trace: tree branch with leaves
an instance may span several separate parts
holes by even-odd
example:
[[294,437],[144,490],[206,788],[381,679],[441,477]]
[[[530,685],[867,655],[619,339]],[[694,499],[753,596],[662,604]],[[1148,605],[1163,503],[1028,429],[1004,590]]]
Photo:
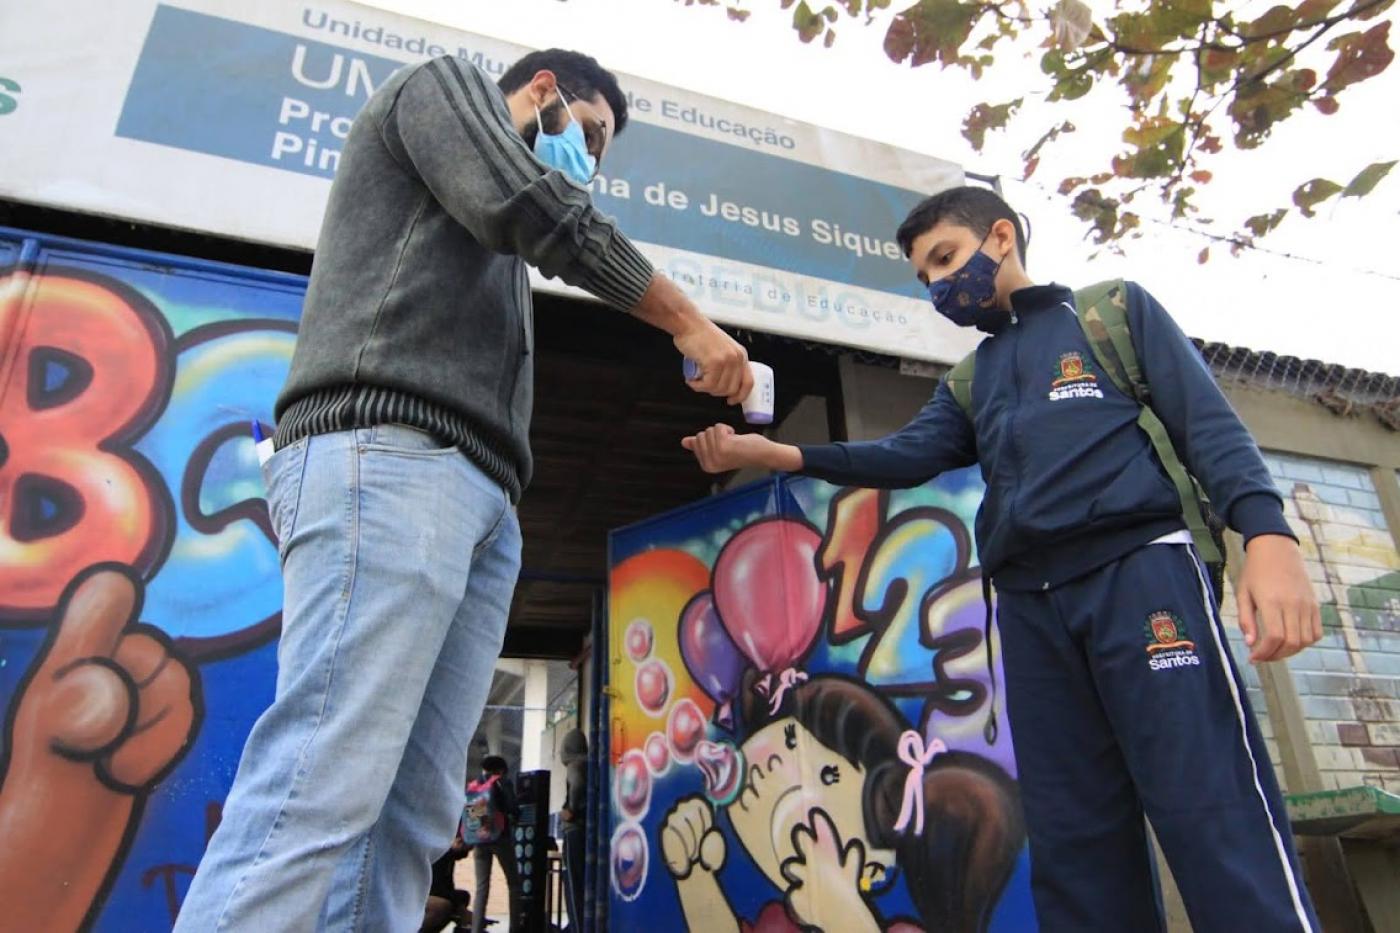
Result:
[[[783,10],[791,9],[797,39],[831,46],[846,25],[885,23],[884,51],[891,60],[915,68],[936,64],[979,78],[1002,57],[1039,50],[1047,104],[1077,101],[1105,82],[1117,83],[1127,101],[1112,118],[1122,120],[1122,147],[1094,172],[1062,178],[1057,187],[1097,243],[1108,244],[1137,235],[1141,220],[1133,201],[1151,191],[1166,204],[1174,220],[1198,218],[1197,195],[1212,181],[1211,160],[1228,149],[1259,150],[1278,126],[1309,108],[1328,118],[1339,114],[1342,96],[1351,88],[1382,73],[1393,61],[1388,13],[1395,0],[1311,0],[1273,7],[1250,19],[1235,11],[1243,5],[1209,0],[1112,0],[1109,15],[1099,17],[1083,0],[1060,0],[1040,9],[1030,1],[920,0],[890,15],[893,0],[776,0]],[[1368,195],[1397,163],[1385,160],[1358,167],[1346,184],[1323,177],[1299,178],[1290,203],[1253,214],[1225,239],[1236,253],[1269,233],[1294,211],[1311,218],[1323,201]],[[989,134],[1032,115],[1023,97],[1000,103],[978,102],[963,120],[962,135],[980,153]],[[1022,155],[1024,180],[1035,174],[1045,150],[1077,129],[1062,113],[1038,106],[1035,119],[1049,117],[1047,130]],[[675,0],[686,5],[722,7],[732,19],[743,22],[761,0]]]

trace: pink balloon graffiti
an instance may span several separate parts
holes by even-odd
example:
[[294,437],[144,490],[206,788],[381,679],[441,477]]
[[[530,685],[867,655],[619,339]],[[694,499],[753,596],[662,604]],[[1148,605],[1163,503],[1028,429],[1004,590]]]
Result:
[[638,618],[632,621],[624,632],[624,643],[628,656],[635,662],[641,662],[650,656],[654,642],[654,634],[652,626],[648,620]]
[[671,673],[664,663],[659,660],[653,659],[639,666],[635,680],[635,690],[638,701],[646,712],[653,716],[659,716],[664,710],[671,697],[672,686]]
[[676,761],[687,764],[693,760],[697,746],[705,736],[705,721],[702,711],[693,701],[687,698],[676,703],[669,716],[667,727],[667,734],[672,755]]
[[760,672],[775,673],[793,666],[804,656],[818,633],[825,609],[826,589],[817,576],[815,560],[821,543],[820,532],[803,522],[782,518],[755,522],[732,537],[721,552],[713,570],[713,595],[715,607],[734,644]]
[[652,784],[646,759],[639,750],[633,749],[625,753],[615,769],[615,793],[618,805],[623,812],[632,817],[640,817],[645,814],[649,806]]

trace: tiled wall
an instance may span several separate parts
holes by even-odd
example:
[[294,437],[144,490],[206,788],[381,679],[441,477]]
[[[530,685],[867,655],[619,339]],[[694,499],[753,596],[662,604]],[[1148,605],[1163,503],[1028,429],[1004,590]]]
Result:
[[[1324,787],[1337,788],[1367,783],[1400,793],[1400,555],[1388,530],[1370,471],[1363,467],[1268,451],[1264,456],[1283,496],[1288,519],[1300,539],[1312,581],[1323,605],[1324,639],[1289,661]],[[1257,675],[1237,631],[1233,594],[1228,592],[1222,606],[1233,646],[1276,765],[1279,759]]]

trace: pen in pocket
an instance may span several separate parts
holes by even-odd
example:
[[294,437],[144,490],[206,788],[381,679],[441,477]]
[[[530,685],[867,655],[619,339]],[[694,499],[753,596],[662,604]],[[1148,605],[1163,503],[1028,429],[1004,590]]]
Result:
[[251,431],[255,444],[255,448],[260,467],[266,464],[275,452],[273,439],[264,435],[261,424],[255,420],[251,422]]

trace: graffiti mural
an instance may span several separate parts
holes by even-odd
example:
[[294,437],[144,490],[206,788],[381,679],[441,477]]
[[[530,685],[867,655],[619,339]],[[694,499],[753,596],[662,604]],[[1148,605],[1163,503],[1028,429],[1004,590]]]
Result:
[[612,534],[610,602],[611,762],[610,929],[778,931],[965,931],[1034,929],[1027,855],[1008,726],[986,665],[984,601],[970,526],[983,491],[976,471],[961,471],[915,489],[890,493],[834,487],[808,479],[772,479]]
[[250,431],[251,420],[272,423],[271,407],[289,366],[304,279],[0,230],[0,706],[5,712],[0,761],[0,892],[7,928],[34,930],[168,930],[227,794],[246,733],[272,697],[281,599],[279,568]]

